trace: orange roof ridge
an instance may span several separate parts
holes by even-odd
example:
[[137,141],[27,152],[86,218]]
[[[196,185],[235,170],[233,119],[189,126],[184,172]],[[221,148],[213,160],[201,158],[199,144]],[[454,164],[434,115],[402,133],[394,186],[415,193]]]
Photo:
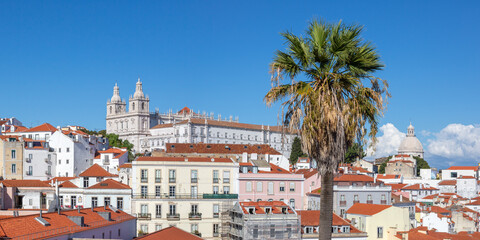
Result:
[[110,173],[103,168],[97,164],[93,164],[93,165],[78,175],[81,177],[115,177],[116,175]]
[[355,203],[353,206],[348,209],[346,213],[351,214],[366,215],[370,215],[368,216],[374,215],[388,208],[392,207],[392,205],[387,205],[371,204],[359,203]]
[[107,179],[103,181],[96,184],[92,186],[88,187],[88,189],[131,189],[130,186],[127,185],[112,179]]
[[48,123],[44,123],[35,127],[33,127],[24,131],[25,132],[54,132],[59,130],[50,124]]

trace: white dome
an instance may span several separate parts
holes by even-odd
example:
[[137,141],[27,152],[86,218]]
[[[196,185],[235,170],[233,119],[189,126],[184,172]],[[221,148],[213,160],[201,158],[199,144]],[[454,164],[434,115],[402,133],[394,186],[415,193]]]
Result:
[[121,97],[119,95],[119,86],[118,88],[117,84],[115,84],[114,89],[114,93],[111,99],[111,102],[121,102]]
[[142,84],[140,80],[140,78],[138,78],[138,82],[136,84],[136,90],[133,97],[136,99],[142,99],[144,98],[144,94],[142,88]]
[[405,138],[402,141],[399,147],[398,152],[400,154],[407,154],[422,157],[423,159],[423,153],[424,153],[422,144],[421,143],[414,133],[414,128],[410,123],[410,125],[407,130],[407,134]]

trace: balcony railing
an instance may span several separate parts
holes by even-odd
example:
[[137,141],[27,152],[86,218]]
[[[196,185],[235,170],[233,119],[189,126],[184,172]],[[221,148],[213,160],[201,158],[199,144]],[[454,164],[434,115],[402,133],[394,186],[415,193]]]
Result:
[[202,218],[202,213],[191,213],[193,212],[189,213],[189,219],[192,220],[201,220]]
[[214,211],[213,216],[213,218],[219,218],[219,213],[215,213]]
[[193,232],[192,233],[192,234],[197,235],[199,237],[203,236],[202,235],[200,232],[196,231],[195,231]]
[[353,204],[360,203],[360,201],[359,200],[355,200],[354,199]]
[[180,220],[180,214],[176,213],[178,214],[167,214],[167,220]]
[[198,178],[191,178],[191,183],[198,183]]
[[137,219],[140,220],[151,220],[151,213],[138,213],[137,215]]
[[213,235],[213,237],[219,237],[219,233],[218,232],[214,232]]
[[133,198],[136,199],[238,199],[238,194],[181,194],[171,195],[167,193],[159,194],[161,195],[151,194],[145,194],[139,193],[141,194],[133,194]]
[[176,182],[176,178],[169,178],[169,183],[175,183]]
[[103,165],[110,165],[110,161],[108,160],[104,160],[103,163]]
[[346,201],[340,201],[340,206],[344,207],[345,205],[346,207]]
[[223,181],[223,183],[230,183],[230,179],[228,178],[224,178]]
[[367,200],[367,204],[373,204],[373,200]]
[[155,183],[161,183],[161,178],[155,178]]
[[50,171],[46,170],[45,173],[46,175],[51,176],[52,175]]
[[213,183],[219,183],[219,180],[221,179],[217,178],[213,178]]
[[147,183],[148,182],[148,178],[141,178],[141,182],[143,183]]
[[50,164],[51,164],[51,161],[47,158],[44,159],[45,163]]
[[27,176],[31,176],[32,174],[32,172],[31,171],[27,171],[26,174]]
[[387,204],[387,200],[381,200],[381,203],[379,204]]
[[30,158],[26,158],[26,162],[29,163],[31,163],[32,159]]

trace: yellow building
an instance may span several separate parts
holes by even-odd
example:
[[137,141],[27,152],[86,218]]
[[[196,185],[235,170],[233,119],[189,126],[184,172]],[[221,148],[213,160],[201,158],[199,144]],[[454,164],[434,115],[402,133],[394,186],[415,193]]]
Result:
[[24,142],[22,137],[18,136],[0,135],[0,173],[3,179],[23,179],[23,154]]
[[411,229],[408,208],[401,208],[388,205],[369,204],[357,203],[347,210],[346,218],[350,220],[352,224],[361,231],[366,232],[368,235],[367,240],[374,240],[382,239],[386,240],[395,239],[394,236],[397,231],[407,231]]
[[150,233],[171,226],[175,226],[181,229],[198,235],[205,239],[220,239],[222,223],[221,213],[231,208],[238,199],[238,186],[237,182],[239,170],[238,164],[229,158],[183,157],[138,157],[132,164],[132,188],[133,192],[132,205],[132,211],[137,217],[137,230],[141,233]]

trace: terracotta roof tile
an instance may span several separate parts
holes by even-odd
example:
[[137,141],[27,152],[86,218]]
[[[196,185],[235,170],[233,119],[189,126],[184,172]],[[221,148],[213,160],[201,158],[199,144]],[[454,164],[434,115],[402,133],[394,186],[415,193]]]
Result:
[[456,182],[458,181],[454,180],[444,180],[440,182],[439,181],[438,185],[456,185]]
[[373,182],[375,181],[374,178],[367,175],[359,174],[344,174],[334,178],[334,182]]
[[[190,122],[194,124],[200,124],[205,125],[206,121],[208,125],[215,126],[223,127],[236,128],[242,129],[263,130],[268,130],[268,129],[272,132],[278,132],[287,131],[287,129],[280,126],[267,126],[252,124],[241,123],[225,121],[209,120],[202,119],[198,118],[192,118],[191,117]],[[160,126],[158,125],[153,127],[154,129],[159,128],[166,127],[170,127],[173,125],[169,124],[161,124],[165,126]],[[186,120],[185,120],[175,124],[178,124],[176,125],[186,124],[190,121]]]
[[319,172],[315,169],[300,169],[293,172],[296,174],[303,174],[305,179],[307,179],[317,174]]
[[125,163],[121,165],[120,164],[119,168],[132,168],[132,163]]
[[231,159],[227,158],[218,158],[198,157],[147,157],[143,156],[138,158],[134,161],[152,161],[173,162],[185,162],[186,160],[189,162],[218,162],[229,163],[233,163],[235,162]]
[[479,167],[480,166],[452,166],[447,169],[445,170],[471,170],[478,171]]
[[400,179],[401,177],[400,175],[384,174],[378,174],[377,177],[377,179]]
[[59,185],[59,187],[64,188],[78,188],[78,186],[77,186],[71,182],[70,181],[66,181],[64,182]]
[[52,133],[59,130],[50,124],[48,123],[44,123],[40,125],[39,126],[33,127],[29,129],[24,131],[25,132],[52,132]]
[[0,182],[7,187],[51,187],[49,184],[44,182],[45,181],[37,180],[4,180]]
[[359,203],[355,203],[353,206],[348,209],[346,213],[351,214],[366,215],[370,215],[368,216],[374,215],[388,208],[392,207],[391,205],[387,205],[369,204]]
[[115,177],[116,175],[110,173],[97,164],[95,164],[93,165],[78,175],[81,177]]
[[166,143],[166,153],[187,153],[210,154],[239,154],[246,153],[250,154],[254,153],[261,154],[282,155],[268,144],[257,144],[253,145],[245,144],[231,144],[197,143]]
[[270,167],[270,171],[258,171],[258,173],[267,173],[280,174],[284,173],[285,174],[290,174],[292,173],[288,170],[282,168],[274,164],[270,163],[269,162]]
[[397,183],[399,184],[386,184],[384,185],[390,186],[392,187],[392,191],[397,191],[401,189],[407,185],[408,184],[403,184]]
[[165,239],[172,240],[201,240],[202,238],[182,230],[173,226],[168,227],[155,232],[134,239],[151,240]]
[[107,179],[103,181],[92,186],[88,187],[88,189],[131,189],[129,186],[119,182],[112,179]]
[[414,185],[407,186],[401,189],[404,190],[438,190],[438,189],[433,187],[422,185],[424,184],[412,184]]
[[[319,210],[297,210],[297,214],[302,217],[301,218],[301,225],[304,226],[319,226],[320,212]],[[351,230],[350,232],[353,233],[361,233],[361,231],[356,228],[352,225],[346,220],[337,215],[337,214],[333,213],[332,224],[332,226],[350,226]]]

